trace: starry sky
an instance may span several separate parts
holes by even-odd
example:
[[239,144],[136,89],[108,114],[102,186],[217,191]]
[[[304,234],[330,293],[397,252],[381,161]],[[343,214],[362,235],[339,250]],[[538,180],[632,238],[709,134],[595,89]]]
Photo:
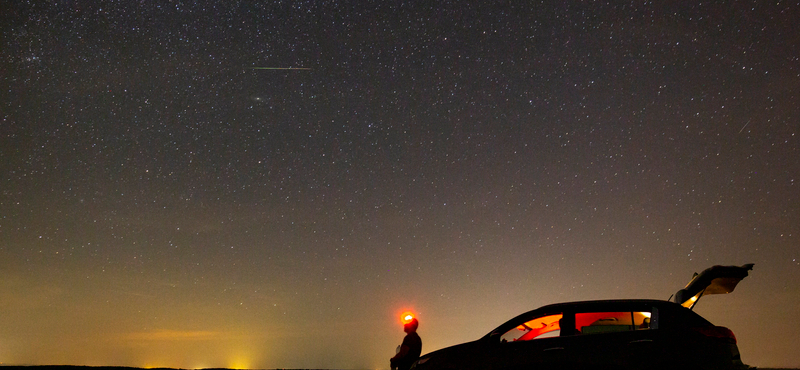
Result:
[[669,298],[697,272],[713,265],[756,265],[732,295],[704,297],[694,311],[736,333],[744,362],[754,366],[800,367],[800,322],[795,318],[800,299],[800,5],[797,1],[628,2],[494,1],[14,1],[0,4],[0,88],[0,363],[199,367],[385,369],[403,335],[399,315],[407,309],[418,313],[424,353],[479,337],[519,313],[553,302],[612,298]]

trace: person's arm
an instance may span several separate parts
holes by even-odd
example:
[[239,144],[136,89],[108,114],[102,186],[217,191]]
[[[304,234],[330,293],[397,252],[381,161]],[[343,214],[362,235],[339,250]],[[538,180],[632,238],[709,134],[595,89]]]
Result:
[[403,344],[403,345],[400,346],[400,349],[398,353],[393,357],[389,360],[397,360],[402,358],[406,356],[408,353],[410,349],[408,346]]

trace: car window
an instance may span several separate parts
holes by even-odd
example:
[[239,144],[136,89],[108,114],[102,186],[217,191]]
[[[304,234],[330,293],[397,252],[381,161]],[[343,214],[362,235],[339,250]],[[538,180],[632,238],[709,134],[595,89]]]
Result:
[[534,318],[524,322],[503,334],[500,339],[501,342],[524,341],[534,339],[539,339],[549,337],[558,336],[560,332],[559,320],[563,317],[561,313]]
[[640,330],[646,330],[651,328],[651,312],[637,311],[618,311],[614,312],[587,312],[575,314],[575,334],[592,334]]

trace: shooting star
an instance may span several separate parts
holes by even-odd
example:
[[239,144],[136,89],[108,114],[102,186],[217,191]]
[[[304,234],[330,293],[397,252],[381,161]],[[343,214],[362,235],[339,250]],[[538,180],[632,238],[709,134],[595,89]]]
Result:
[[740,129],[739,133],[741,133],[747,126],[749,124],[751,120],[748,120],[744,126]]
[[311,68],[295,67],[249,67],[249,69],[264,70],[311,70]]

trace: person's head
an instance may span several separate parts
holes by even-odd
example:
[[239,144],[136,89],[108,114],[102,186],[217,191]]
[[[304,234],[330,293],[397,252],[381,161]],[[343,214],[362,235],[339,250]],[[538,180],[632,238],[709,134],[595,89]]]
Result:
[[404,332],[408,333],[415,332],[416,332],[417,329],[419,325],[418,319],[414,318],[412,320],[404,325]]

